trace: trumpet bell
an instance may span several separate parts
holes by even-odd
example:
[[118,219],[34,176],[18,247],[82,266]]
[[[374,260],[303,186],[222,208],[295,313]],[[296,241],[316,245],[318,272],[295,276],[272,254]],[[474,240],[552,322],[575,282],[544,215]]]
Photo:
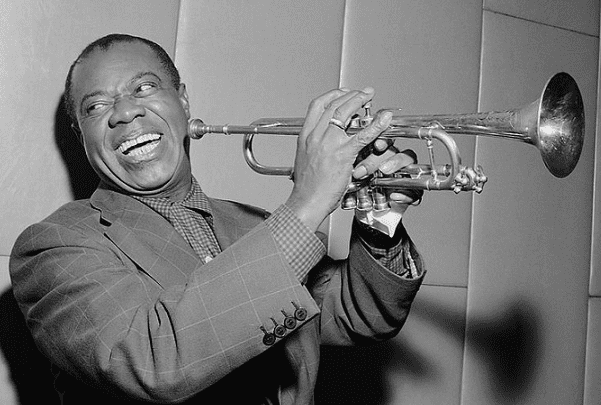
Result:
[[463,114],[407,116],[393,111],[393,127],[401,128],[408,127],[417,128],[426,126],[440,128],[450,134],[490,136],[517,140],[536,146],[539,150],[545,165],[554,176],[561,178],[571,174],[578,161],[583,147],[585,121],[582,96],[574,78],[566,72],[560,72],[551,77],[547,82],[539,98],[523,107],[505,111],[493,111]]
[[553,76],[547,83],[538,102],[538,109],[536,130],[535,143],[541,154],[544,164],[553,175],[559,178],[567,177],[573,170],[577,164],[583,147],[585,124],[584,109],[582,97],[575,80],[568,74],[562,72]]

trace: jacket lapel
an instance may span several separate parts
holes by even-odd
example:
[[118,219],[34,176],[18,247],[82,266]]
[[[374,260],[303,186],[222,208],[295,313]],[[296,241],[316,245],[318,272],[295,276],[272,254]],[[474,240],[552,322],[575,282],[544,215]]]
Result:
[[[167,220],[146,205],[131,197],[106,188],[101,185],[94,193],[90,199],[92,206],[101,212],[101,220],[105,226],[105,235],[143,271],[165,288],[171,285],[186,283],[191,272],[203,264],[191,247]],[[222,250],[226,249],[266,218],[270,214],[263,210],[234,202],[209,198],[213,217],[213,227],[218,242]]]
[[101,220],[105,226],[105,235],[143,271],[165,288],[175,284],[185,284],[190,273],[202,264],[200,260],[189,245],[166,220],[144,204],[133,198],[101,187],[95,191],[90,200],[91,204],[101,212]]

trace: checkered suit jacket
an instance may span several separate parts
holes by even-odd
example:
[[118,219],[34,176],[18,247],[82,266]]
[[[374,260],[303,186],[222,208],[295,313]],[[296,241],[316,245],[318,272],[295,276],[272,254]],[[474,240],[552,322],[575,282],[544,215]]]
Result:
[[[26,229],[16,241],[10,263],[13,291],[39,348],[69,381],[64,398],[74,402],[99,398],[107,393],[116,397],[106,403],[133,403],[132,396],[143,403],[156,401],[202,403],[202,398],[225,403],[266,403],[311,404],[316,377],[320,344],[351,344],[359,340],[378,340],[395,335],[402,326],[422,279],[404,280],[380,266],[357,240],[352,240],[349,261],[334,261],[326,258],[311,272],[311,281],[305,286],[299,283],[263,220],[268,216],[266,212],[241,204],[211,199],[215,232],[223,252],[204,266],[192,249],[165,219],[136,199],[100,187],[90,199],[68,203],[43,221]],[[299,307],[306,312],[306,316],[293,317]],[[87,385],[75,389],[73,377]],[[277,325],[284,336],[276,337],[274,332]]]

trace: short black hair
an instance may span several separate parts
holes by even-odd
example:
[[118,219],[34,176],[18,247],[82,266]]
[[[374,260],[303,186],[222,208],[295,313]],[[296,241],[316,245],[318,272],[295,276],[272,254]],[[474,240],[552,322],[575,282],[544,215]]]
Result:
[[173,61],[166,51],[158,44],[148,39],[127,34],[113,33],[98,39],[89,44],[80,54],[70,67],[66,80],[63,98],[65,109],[75,129],[78,129],[75,102],[72,95],[72,77],[75,66],[92,53],[99,49],[105,51],[115,44],[124,43],[139,42],[148,46],[156,55],[159,61],[176,89],[180,87],[180,74]]

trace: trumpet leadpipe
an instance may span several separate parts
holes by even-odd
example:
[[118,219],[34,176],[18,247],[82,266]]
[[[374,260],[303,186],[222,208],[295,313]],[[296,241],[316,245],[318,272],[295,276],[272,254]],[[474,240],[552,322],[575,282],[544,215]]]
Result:
[[188,128],[188,132],[191,138],[195,139],[199,139],[208,134],[221,134],[230,135],[234,134],[251,135],[263,134],[268,135],[299,135],[304,121],[303,118],[270,119],[267,123],[267,119],[263,119],[249,125],[207,125],[200,119],[196,118],[189,121]]

